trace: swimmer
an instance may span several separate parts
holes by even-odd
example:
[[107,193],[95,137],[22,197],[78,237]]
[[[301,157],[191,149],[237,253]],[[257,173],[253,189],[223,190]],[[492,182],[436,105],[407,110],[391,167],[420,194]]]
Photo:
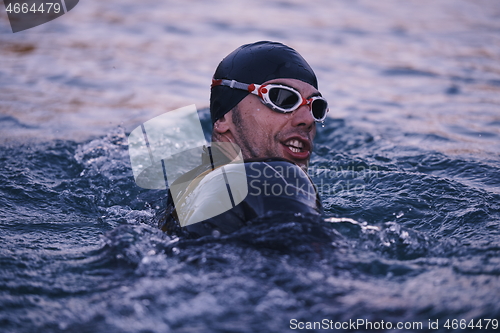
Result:
[[[313,146],[317,123],[323,123],[327,115],[328,105],[318,90],[317,78],[309,64],[293,49],[281,43],[263,41],[241,46],[221,61],[214,74],[211,87],[210,110],[213,127],[212,136],[212,143],[230,143],[240,148],[245,164],[248,182],[248,194],[243,202],[226,212],[202,222],[180,228],[171,196],[169,195],[166,217],[160,221],[160,229],[169,232],[176,232],[180,229],[195,237],[211,234],[215,229],[223,234],[232,232],[240,228],[253,218],[275,211],[321,214],[322,208],[316,189],[307,175],[307,170]],[[183,179],[191,179],[210,170],[210,149],[207,149],[203,164],[197,170],[193,170]]]

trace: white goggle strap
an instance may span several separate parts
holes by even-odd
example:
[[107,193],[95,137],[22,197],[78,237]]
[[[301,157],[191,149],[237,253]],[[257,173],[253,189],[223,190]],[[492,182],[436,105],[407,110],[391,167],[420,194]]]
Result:
[[258,95],[257,91],[260,86],[261,85],[253,85],[255,87],[253,91],[249,91],[249,87],[252,85],[248,84],[242,83],[234,80],[230,80],[222,79],[220,85],[227,86],[231,88],[237,88],[235,89],[245,90],[253,93],[257,93]]

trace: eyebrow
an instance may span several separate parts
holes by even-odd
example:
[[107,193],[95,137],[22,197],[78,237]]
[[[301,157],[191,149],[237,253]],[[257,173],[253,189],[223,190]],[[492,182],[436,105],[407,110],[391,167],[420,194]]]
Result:
[[306,98],[309,99],[313,97],[318,96],[322,97],[322,94],[319,92],[311,94],[309,97]]

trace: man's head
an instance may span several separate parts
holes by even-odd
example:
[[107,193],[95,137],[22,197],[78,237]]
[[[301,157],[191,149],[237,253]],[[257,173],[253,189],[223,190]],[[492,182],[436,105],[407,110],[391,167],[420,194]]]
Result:
[[[214,125],[212,141],[232,142],[240,147],[244,158],[282,157],[291,160],[303,167],[307,166],[312,148],[312,141],[316,132],[316,123],[327,106],[317,89],[317,80],[315,74],[305,60],[294,50],[280,43],[266,42],[259,42],[242,46],[227,56],[219,65],[214,75],[214,82],[212,86],[210,111]],[[274,103],[281,97],[287,98],[281,103]]]

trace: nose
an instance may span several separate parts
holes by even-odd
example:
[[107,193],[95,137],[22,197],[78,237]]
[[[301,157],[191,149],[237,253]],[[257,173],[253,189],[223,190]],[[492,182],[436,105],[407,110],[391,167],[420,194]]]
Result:
[[294,126],[301,127],[306,130],[308,131],[312,130],[315,126],[315,121],[312,115],[311,110],[311,106],[310,104],[301,105],[298,109],[293,112],[292,117],[292,125]]

